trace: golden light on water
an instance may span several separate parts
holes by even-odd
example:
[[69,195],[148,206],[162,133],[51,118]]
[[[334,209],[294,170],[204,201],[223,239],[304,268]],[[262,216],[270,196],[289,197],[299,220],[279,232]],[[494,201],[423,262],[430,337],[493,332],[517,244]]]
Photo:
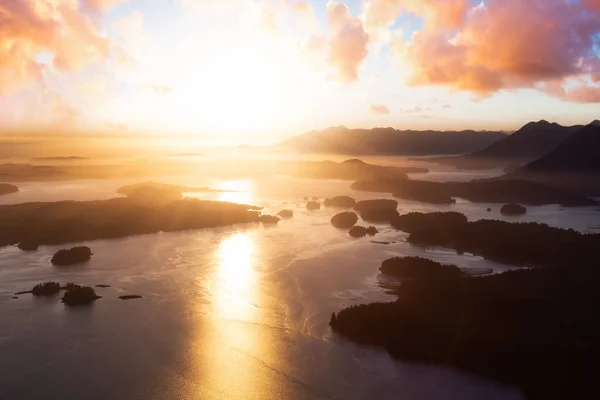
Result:
[[220,193],[219,200],[221,201],[237,203],[244,204],[251,204],[253,200],[253,182],[250,180],[228,180],[220,182],[217,186],[217,189],[224,190],[229,190],[229,192],[224,192]]
[[249,232],[239,232],[224,238],[219,247],[216,255],[218,264],[213,279],[211,289],[215,306],[213,311],[219,318],[242,320],[250,319],[256,307],[254,300],[256,293],[255,286],[257,279],[257,273],[255,269],[256,249],[253,238]]

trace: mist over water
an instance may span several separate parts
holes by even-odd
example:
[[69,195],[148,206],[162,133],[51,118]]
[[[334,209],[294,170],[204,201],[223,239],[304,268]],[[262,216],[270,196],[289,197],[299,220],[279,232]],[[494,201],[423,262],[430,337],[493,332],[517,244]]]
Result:
[[[424,250],[404,243],[406,235],[382,224],[376,241],[394,242],[387,246],[366,239],[354,240],[330,225],[329,220],[338,210],[306,211],[304,196],[330,197],[347,194],[359,199],[392,197],[384,194],[353,192],[345,181],[299,179],[284,176],[235,179],[211,179],[208,171],[193,175],[152,177],[155,181],[232,190],[218,193],[185,193],[189,196],[263,206],[265,213],[274,214],[283,209],[294,209],[294,217],[275,226],[241,225],[223,228],[167,233],[82,243],[91,247],[95,257],[85,265],[70,269],[53,268],[48,260],[56,250],[68,246],[44,246],[32,254],[10,247],[0,249],[0,384],[0,399],[53,398],[126,398],[130,399],[167,398],[263,399],[268,398],[305,399],[358,399],[362,398],[397,399],[400,393],[408,399],[522,399],[520,391],[447,368],[402,363],[393,360],[382,350],[356,346],[331,334],[328,324],[331,313],[354,304],[395,300],[382,288],[378,268],[384,259],[399,255],[425,255],[431,259],[457,264],[466,268],[504,271],[513,267],[442,249]],[[141,179],[86,180],[20,184],[21,192],[0,198],[3,204],[31,201],[88,200],[114,197],[116,188]],[[104,283],[113,287],[95,290],[104,297],[89,308],[65,308],[58,298],[40,299],[27,295],[11,300],[12,294],[47,280],[95,285]],[[600,224],[600,212],[593,207],[561,210],[559,206],[530,207],[524,220],[587,231]],[[454,205],[440,207],[400,201],[399,212],[445,210],[461,211],[471,219],[490,218],[512,220],[500,215],[497,203],[489,215],[486,204],[474,204],[460,200]],[[143,299],[121,302],[118,295],[139,294]]]

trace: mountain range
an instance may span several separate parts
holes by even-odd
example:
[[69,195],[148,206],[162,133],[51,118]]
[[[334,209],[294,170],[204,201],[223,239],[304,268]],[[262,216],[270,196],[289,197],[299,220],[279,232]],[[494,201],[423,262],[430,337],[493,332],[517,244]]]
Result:
[[595,121],[574,133],[553,150],[538,159],[499,178],[500,179],[514,179],[527,180],[572,191],[587,196],[593,197],[600,196],[600,121]]
[[392,128],[357,129],[351,129],[341,126],[318,131],[311,131],[291,138],[276,146],[281,150],[313,153],[355,155],[387,155],[410,156],[440,155],[463,154],[480,150],[508,137],[505,133],[492,131],[475,131],[471,130],[459,131],[432,131],[399,130]]
[[454,166],[461,169],[487,169],[511,166],[522,166],[543,156],[553,150],[574,133],[581,129],[583,125],[571,126],[564,126],[542,120],[537,122],[530,122],[517,131],[481,150],[465,155],[454,157],[442,157],[429,160],[441,164]]

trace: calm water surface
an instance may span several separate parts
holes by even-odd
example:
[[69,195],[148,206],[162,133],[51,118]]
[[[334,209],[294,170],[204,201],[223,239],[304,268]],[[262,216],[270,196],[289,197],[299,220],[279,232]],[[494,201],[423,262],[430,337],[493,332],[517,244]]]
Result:
[[[379,287],[378,268],[382,260],[395,255],[423,255],[425,251],[403,243],[405,235],[382,225],[376,240],[394,242],[386,246],[366,240],[354,240],[328,223],[335,211],[326,209],[312,213],[305,210],[303,197],[350,194],[359,199],[385,197],[367,193],[352,193],[348,182],[300,180],[282,177],[262,180],[212,181],[165,177],[160,181],[238,190],[230,193],[187,195],[260,205],[273,214],[286,207],[295,210],[294,219],[281,221],[278,226],[243,225],[215,229],[160,234],[86,243],[95,252],[91,261],[74,269],[53,268],[48,260],[61,246],[42,246],[37,252],[26,253],[13,248],[0,249],[0,399],[74,398],[99,399],[323,399],[522,399],[518,388],[506,387],[446,368],[408,364],[392,361],[383,351],[357,346],[333,336],[327,326],[331,312],[353,304],[394,300]],[[37,200],[96,199],[113,197],[115,189],[130,180],[23,184],[21,193],[0,197],[2,204]],[[96,290],[103,297],[90,307],[66,309],[58,299],[37,299],[27,294],[11,300],[12,294],[46,280],[87,284],[110,284],[110,288]],[[541,221],[588,231],[600,224],[600,212],[593,208],[566,209],[550,206],[531,208],[523,220]],[[498,271],[512,268],[467,255],[461,256],[443,249],[427,250],[430,258],[456,263],[466,268],[491,268]],[[501,218],[496,204],[491,214],[486,212],[487,205],[462,202],[446,208],[463,212],[471,218]],[[401,203],[401,211],[437,209],[417,203]],[[120,301],[121,294],[143,294],[142,300]]]

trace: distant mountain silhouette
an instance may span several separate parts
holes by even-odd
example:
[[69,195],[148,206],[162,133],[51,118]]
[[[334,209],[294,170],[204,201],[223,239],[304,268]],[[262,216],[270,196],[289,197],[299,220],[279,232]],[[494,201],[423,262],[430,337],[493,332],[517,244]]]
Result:
[[283,142],[277,146],[281,149],[305,152],[356,155],[400,155],[413,156],[462,154],[477,151],[505,138],[505,134],[500,132],[484,131],[478,132],[470,130],[462,131],[427,131],[397,130],[393,128],[351,129],[341,126],[318,131],[312,131],[294,137]]
[[523,165],[544,155],[553,150],[583,126],[564,126],[542,120],[537,122],[530,122],[514,133],[482,150],[463,156],[457,157],[434,159],[438,163],[466,169],[481,169],[503,167],[511,165]]
[[523,168],[524,171],[533,172],[559,172],[563,173],[580,172],[585,173],[600,172],[600,121],[594,121],[594,122],[580,129],[555,149],[539,159],[530,163]]
[[600,121],[595,121],[590,124],[579,129],[557,147],[546,155],[500,178],[502,179],[526,179],[579,192],[587,196],[600,196]]

